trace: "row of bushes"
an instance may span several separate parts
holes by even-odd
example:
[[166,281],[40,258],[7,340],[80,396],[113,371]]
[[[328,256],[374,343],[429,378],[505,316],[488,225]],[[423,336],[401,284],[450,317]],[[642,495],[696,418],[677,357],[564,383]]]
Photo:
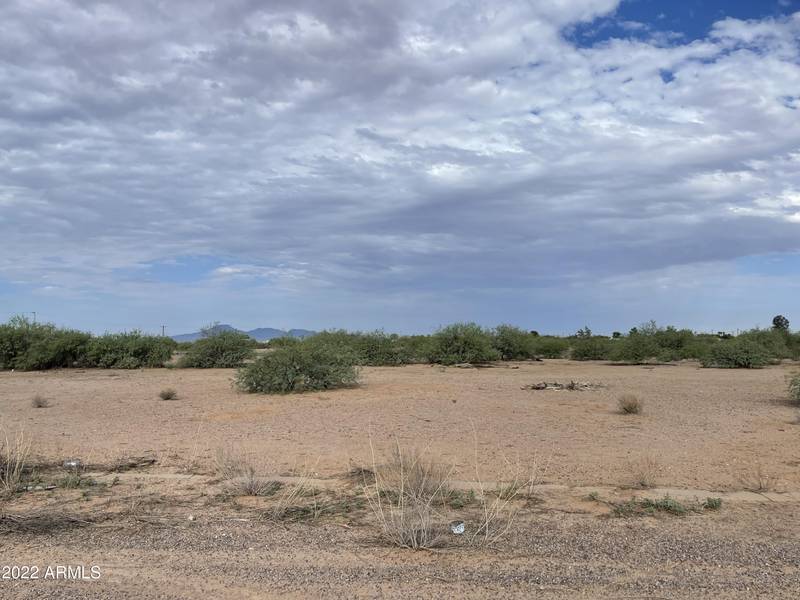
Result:
[[[661,328],[652,322],[630,330],[629,335],[595,336],[587,327],[570,337],[543,336],[508,325],[487,329],[473,323],[460,323],[444,327],[432,335],[404,336],[380,332],[362,333],[339,330],[323,332],[302,341],[294,338],[278,338],[269,343],[269,349],[324,349],[345,357],[356,366],[391,366],[417,363],[454,364],[542,358],[571,358],[575,360],[604,360],[632,364],[654,361],[665,362],[693,358],[710,367],[756,368],[781,359],[800,357],[800,335],[779,329],[750,331],[734,337],[694,333],[689,329]],[[135,332],[99,336],[46,324],[38,324],[19,317],[0,327],[0,369],[34,370],[73,366],[113,368],[159,367],[167,363],[178,344],[169,338],[150,336]],[[254,358],[257,347],[263,346],[240,332],[210,329],[199,341],[183,345],[184,353],[177,366],[192,368],[225,368],[238,367]]]
[[35,370],[72,367],[122,368],[127,369],[164,366],[170,359],[176,343],[169,338],[144,335],[139,332],[133,332],[95,336],[88,333],[70,329],[59,328],[51,324],[34,323],[22,317],[15,317],[5,324],[0,325],[0,369]]

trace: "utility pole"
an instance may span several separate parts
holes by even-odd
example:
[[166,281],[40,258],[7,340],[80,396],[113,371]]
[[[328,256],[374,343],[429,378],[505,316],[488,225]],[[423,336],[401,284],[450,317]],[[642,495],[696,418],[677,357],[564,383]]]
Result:
[[161,325],[161,331],[162,329],[161,336],[164,337],[165,337],[165,331],[166,325]]

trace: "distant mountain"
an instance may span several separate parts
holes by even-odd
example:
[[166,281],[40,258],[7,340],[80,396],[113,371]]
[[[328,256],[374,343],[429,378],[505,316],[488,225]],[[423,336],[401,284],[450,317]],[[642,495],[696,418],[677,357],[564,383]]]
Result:
[[[288,331],[272,328],[258,328],[247,331],[240,330],[227,324],[219,324],[211,329],[212,332],[233,331],[237,331],[245,334],[256,340],[261,342],[280,337],[289,337],[304,338],[315,334],[317,332],[303,329],[292,329]],[[196,332],[195,333],[181,334],[170,337],[178,342],[193,342],[203,337],[203,332]]]

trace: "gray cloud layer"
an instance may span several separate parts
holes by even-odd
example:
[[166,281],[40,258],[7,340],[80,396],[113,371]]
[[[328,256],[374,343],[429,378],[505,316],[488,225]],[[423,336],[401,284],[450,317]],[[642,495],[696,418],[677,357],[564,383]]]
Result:
[[342,304],[367,293],[391,305],[398,294],[431,295],[540,293],[555,299],[588,282],[598,286],[630,277],[681,279],[683,271],[755,254],[800,251],[800,13],[782,20],[718,22],[704,40],[684,44],[624,38],[590,48],[578,48],[562,36],[563,27],[610,13],[618,0],[507,1],[332,2],[328,0],[118,3],[13,0],[0,6],[0,279],[70,297],[100,293],[142,298],[152,292],[149,282],[120,275],[163,260],[202,255],[221,257],[194,289],[222,298],[246,288],[305,302],[309,311],[335,290]]

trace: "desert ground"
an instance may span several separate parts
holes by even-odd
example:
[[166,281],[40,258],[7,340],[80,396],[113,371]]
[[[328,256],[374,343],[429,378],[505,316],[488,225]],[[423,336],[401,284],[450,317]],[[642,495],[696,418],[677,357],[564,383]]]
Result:
[[[358,388],[284,396],[242,394],[232,387],[233,370],[73,370],[0,373],[0,422],[11,437],[23,430],[39,473],[36,485],[0,503],[0,565],[99,565],[101,578],[76,581],[0,579],[1,598],[158,598],[379,597],[796,598],[800,592],[800,427],[797,409],[787,401],[786,378],[799,369],[790,363],[758,370],[701,369],[695,364],[632,366],[548,360],[467,368],[422,365],[364,369]],[[373,503],[363,501],[370,474],[398,447],[441,464],[463,501],[436,512],[442,521],[464,520],[466,533],[458,537],[445,530],[442,546],[415,552],[384,541]],[[221,455],[246,457],[262,477],[281,485],[280,491],[262,496],[245,496],[219,470]],[[620,415],[616,399],[629,392],[644,402],[641,415]],[[641,509],[641,502],[666,498],[678,501],[687,513]],[[493,539],[469,535],[485,520],[487,507],[497,507]],[[580,383],[577,390],[530,389],[539,382]],[[79,476],[62,466],[68,458],[82,461]],[[170,387],[178,393],[175,400],[160,400],[159,393]],[[48,401],[45,408],[31,406],[36,395]],[[720,498],[721,506],[707,509],[707,498]]]

